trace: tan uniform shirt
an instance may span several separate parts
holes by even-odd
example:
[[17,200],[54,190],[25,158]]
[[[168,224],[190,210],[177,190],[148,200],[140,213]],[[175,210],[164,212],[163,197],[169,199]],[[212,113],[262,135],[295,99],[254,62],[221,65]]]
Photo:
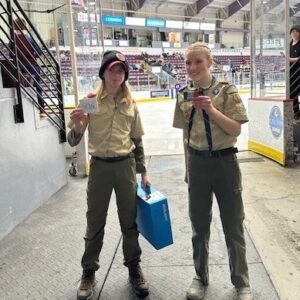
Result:
[[[137,108],[136,103],[128,104],[126,99],[118,97],[115,99],[107,94],[106,93],[98,103],[99,107],[99,112],[90,114],[81,129],[82,135],[88,126],[88,133],[89,154],[93,156],[104,157],[112,157],[128,155],[135,147],[131,138],[141,138],[144,133],[139,113]],[[73,123],[71,120],[67,126],[72,129],[73,127]]]
[[[216,80],[209,89],[204,91],[204,95],[208,96],[211,98],[213,106],[229,118],[244,123],[248,121],[246,111],[241,99],[235,86],[227,83]],[[196,150],[209,150],[206,136],[202,110],[200,109],[196,109],[193,120],[192,128],[190,134],[190,140],[189,145]],[[184,101],[184,92],[191,91],[189,87],[185,87],[178,92],[177,101],[175,109],[173,125],[174,127],[184,129],[187,133],[188,127],[188,122],[192,107],[192,101]],[[214,121],[210,119],[210,123],[212,139],[213,150],[218,150],[233,147],[237,140],[237,138],[228,134]],[[185,138],[185,143],[187,143],[187,138]]]

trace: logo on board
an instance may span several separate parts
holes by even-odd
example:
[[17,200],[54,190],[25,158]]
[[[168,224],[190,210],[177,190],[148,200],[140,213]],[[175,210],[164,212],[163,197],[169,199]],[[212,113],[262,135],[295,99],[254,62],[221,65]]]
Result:
[[279,138],[281,135],[283,128],[283,120],[281,112],[279,107],[277,106],[273,106],[270,113],[269,118],[269,124],[272,134],[275,138]]

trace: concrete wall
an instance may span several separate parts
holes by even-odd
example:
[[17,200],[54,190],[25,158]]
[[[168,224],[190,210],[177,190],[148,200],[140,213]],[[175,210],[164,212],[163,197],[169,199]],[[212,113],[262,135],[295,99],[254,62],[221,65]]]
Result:
[[47,119],[41,120],[39,116],[38,111],[26,97],[23,97],[23,105],[25,122],[16,124],[14,121],[13,111],[14,97],[14,89],[3,89],[2,83],[1,72],[0,73],[0,240],[18,224],[22,221],[33,211],[46,201],[53,194],[66,184],[67,179],[66,172],[66,163],[64,155],[64,144],[59,144],[58,131]]

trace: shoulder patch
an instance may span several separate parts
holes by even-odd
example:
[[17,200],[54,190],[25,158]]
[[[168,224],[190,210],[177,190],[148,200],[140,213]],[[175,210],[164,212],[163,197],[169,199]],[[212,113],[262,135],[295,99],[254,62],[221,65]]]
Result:
[[227,88],[226,86],[226,91],[225,89],[226,94],[231,94],[238,93],[238,90],[235,85],[231,85],[231,83]]

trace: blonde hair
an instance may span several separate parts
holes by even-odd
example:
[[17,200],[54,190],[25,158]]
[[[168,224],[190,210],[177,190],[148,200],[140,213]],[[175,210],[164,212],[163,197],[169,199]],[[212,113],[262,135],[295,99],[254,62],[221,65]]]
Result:
[[[134,98],[133,100],[129,87],[127,86],[126,82],[123,82],[121,86],[122,92],[122,98],[126,98],[128,104],[132,104],[134,102]],[[105,91],[105,83],[106,82],[102,81],[101,82],[97,88],[96,90],[97,100],[99,102],[100,102],[103,95]]]
[[213,56],[209,47],[205,43],[201,42],[196,42],[189,45],[185,52],[185,56],[190,52],[196,51],[200,51],[204,53],[205,54],[208,61],[210,61],[211,65],[213,62]]

